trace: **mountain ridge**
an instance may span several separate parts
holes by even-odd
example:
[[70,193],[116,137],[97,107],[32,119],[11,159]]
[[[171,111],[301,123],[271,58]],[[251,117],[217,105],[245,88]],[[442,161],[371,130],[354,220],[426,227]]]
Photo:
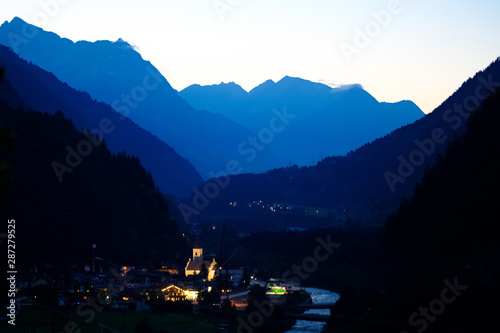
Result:
[[[53,74],[23,60],[6,47],[0,45],[0,66],[5,68],[5,76],[8,82],[16,92],[23,104],[14,101],[12,106],[23,108],[27,107],[52,114],[59,110],[72,120],[77,127],[90,130],[99,129],[103,119],[109,119],[113,130],[103,135],[109,149],[116,153],[124,150],[133,155],[140,157],[141,161],[152,174],[161,190],[168,194],[173,194],[180,198],[188,195],[191,189],[202,181],[201,177],[187,160],[180,156],[169,146],[128,119],[115,112],[109,105],[92,100],[87,93],[75,90],[56,78]],[[147,144],[148,150],[142,149],[141,144]]]
[[[182,156],[190,161],[205,180],[211,178],[211,174],[227,170],[226,164],[235,159],[249,172],[264,172],[270,168],[281,165],[279,158],[268,149],[263,150],[250,164],[238,151],[238,146],[256,134],[224,117],[216,116],[211,112],[193,109],[172,87],[165,77],[148,61],[143,60],[140,54],[129,45],[109,41],[65,43],[59,36],[45,32],[44,30],[25,23],[28,28],[38,31],[28,42],[17,45],[17,52],[21,57],[53,73],[58,78],[75,89],[88,92],[93,98],[111,105],[116,110],[155,135],[172,147]],[[11,43],[7,37],[11,33],[23,35],[19,27],[5,22],[0,28],[0,43],[9,46]],[[47,38],[55,45],[49,48],[46,44]]]
[[343,155],[375,139],[383,136],[398,128],[421,118],[424,114],[415,103],[401,101],[396,103],[379,102],[359,84],[348,85],[335,88],[300,78],[285,76],[277,82],[268,80],[246,93],[239,90],[234,94],[225,84],[205,86],[192,85],[178,93],[195,108],[218,113],[256,133],[268,127],[274,109],[285,110],[296,117],[275,137],[269,145],[274,151],[279,152],[287,159],[298,165],[311,165],[311,159],[318,159],[322,156]]
[[[445,149],[447,143],[464,132],[466,118],[481,102],[479,98],[475,97],[478,91],[486,95],[494,88],[500,86],[500,60],[497,59],[486,68],[465,81],[457,90],[432,112],[412,123],[399,128],[384,136],[353,150],[344,156],[331,156],[324,158],[314,166],[308,167],[289,166],[258,175],[245,174],[232,177],[231,182],[218,197],[210,202],[210,206],[201,213],[200,218],[216,220],[230,215],[235,209],[226,206],[228,202],[248,203],[258,200],[272,204],[281,202],[302,206],[319,207],[331,211],[330,222],[359,219],[360,215],[369,220],[382,210],[391,211],[399,205],[402,199],[410,196],[427,168],[432,166]],[[466,105],[470,111],[456,111],[457,107]],[[244,221],[245,215],[239,211]],[[422,158],[417,161],[416,156]]]

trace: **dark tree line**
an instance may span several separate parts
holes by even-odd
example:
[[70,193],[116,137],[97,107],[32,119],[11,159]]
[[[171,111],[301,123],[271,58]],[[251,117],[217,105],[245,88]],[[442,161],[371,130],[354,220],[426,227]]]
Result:
[[[34,259],[56,261],[91,262],[92,244],[97,244],[96,255],[108,260],[128,264],[138,264],[151,265],[162,260],[177,261],[184,255],[185,245],[180,236],[177,225],[170,218],[167,202],[154,183],[150,173],[145,170],[138,159],[125,153],[111,154],[107,148],[105,140],[95,146],[96,138],[85,131],[79,131],[59,112],[52,116],[38,112],[13,109],[0,102],[0,117],[2,133],[12,133],[15,138],[13,143],[15,148],[8,154],[3,150],[0,157],[2,164],[9,167],[10,187],[2,203],[3,214],[16,219],[20,262],[26,265],[32,264]],[[68,168],[68,147],[77,152],[91,149],[77,164],[73,158],[70,172],[64,172],[61,183],[53,167],[54,160]],[[6,181],[2,174],[2,190]]]
[[[383,277],[381,285],[349,286],[345,288],[335,310],[362,316],[401,322],[409,324],[411,315],[434,300],[440,298],[446,285],[445,280],[456,282],[463,289],[453,303],[446,305],[446,310],[438,316],[432,316],[425,322],[429,330],[440,329],[456,332],[491,331],[496,325],[496,315],[500,307],[496,301],[500,295],[500,251],[498,238],[499,222],[496,204],[500,198],[500,133],[497,128],[500,123],[500,91],[484,101],[483,105],[470,116],[465,134],[453,140],[448,146],[444,154],[437,159],[436,165],[426,171],[422,180],[416,187],[413,196],[401,204],[397,212],[387,219],[376,275]],[[357,322],[336,320],[331,323],[330,327],[358,330],[367,329],[366,322]],[[411,331],[424,328],[424,320],[419,316],[415,316]],[[370,327],[371,332],[386,330],[386,327]],[[415,323],[419,317],[421,322]]]

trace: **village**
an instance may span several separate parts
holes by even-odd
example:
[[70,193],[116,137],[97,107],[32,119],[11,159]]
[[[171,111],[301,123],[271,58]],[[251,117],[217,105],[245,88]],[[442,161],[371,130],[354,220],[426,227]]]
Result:
[[16,293],[17,297],[16,304],[19,312],[23,307],[29,307],[39,303],[56,308],[74,308],[78,310],[89,309],[99,312],[107,310],[112,311],[146,311],[155,310],[178,311],[199,311],[206,307],[228,307],[235,310],[244,309],[248,306],[250,289],[257,287],[265,290],[266,296],[271,302],[288,293],[301,292],[301,286],[295,282],[273,278],[263,281],[245,267],[230,268],[221,266],[213,256],[204,256],[202,245],[197,240],[192,250],[192,256],[183,268],[172,265],[163,265],[155,270],[133,266],[118,266],[114,268],[103,269],[103,259],[94,255],[92,264],[72,270],[48,264],[41,267],[34,266],[29,272],[19,272],[17,278]]

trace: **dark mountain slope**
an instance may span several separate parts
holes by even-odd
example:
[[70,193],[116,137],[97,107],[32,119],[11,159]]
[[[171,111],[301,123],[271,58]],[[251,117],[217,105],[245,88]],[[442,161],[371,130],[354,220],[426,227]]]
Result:
[[404,197],[409,197],[426,169],[434,164],[438,155],[442,153],[450,140],[464,132],[467,119],[474,107],[481,103],[481,99],[500,85],[500,60],[496,60],[486,69],[465,82],[456,92],[431,113],[412,124],[399,129],[384,137],[362,147],[344,157],[329,157],[320,162],[316,166],[299,168],[295,166],[270,171],[262,175],[241,175],[231,177],[230,185],[223,190],[217,198],[211,200],[209,207],[202,212],[208,217],[222,214],[228,215],[235,211],[226,204],[235,201],[245,203],[260,200],[271,202],[285,202],[323,207],[336,210],[338,216],[345,217],[362,210],[370,210],[374,207],[396,208]]
[[[5,75],[11,86],[24,104],[34,109],[52,114],[59,110],[72,120],[77,128],[85,128],[91,130],[100,129],[110,150],[115,153],[125,151],[129,154],[138,156],[147,169],[151,172],[157,184],[163,192],[176,195],[181,198],[188,195],[193,187],[203,181],[192,165],[188,161],[181,157],[169,146],[150,133],[116,112],[108,105],[96,102],[88,94],[74,90],[67,85],[59,81],[54,75],[26,62],[4,46],[0,46],[0,66],[5,67]],[[19,106],[19,102],[12,101],[12,105]],[[14,96],[11,92],[5,95]]]
[[64,117],[61,112],[51,115],[34,111],[24,111],[9,107],[0,99],[0,126],[3,133],[8,132],[13,150],[0,152],[0,161],[8,165],[11,182],[5,198],[2,202],[2,215],[16,220],[16,258],[19,267],[30,266],[36,258],[53,263],[59,262],[90,263],[92,243],[97,245],[97,254],[108,261],[142,264],[158,263],[162,260],[174,260],[183,248],[183,243],[175,223],[170,219],[167,204],[162,193],[158,192],[151,175],[141,165],[138,159],[122,153],[114,155],[107,149],[105,142],[92,146],[92,153],[85,157],[74,171],[60,184],[55,177],[53,167],[55,161],[65,162],[67,147],[87,149],[97,138],[76,130],[71,121]]
[[[29,61],[52,73],[62,81],[79,90],[88,92],[93,98],[111,105],[115,110],[131,119],[144,129],[148,130],[172,147],[182,156],[186,158],[193,164],[204,179],[211,179],[211,172],[225,171],[227,162],[237,160],[247,172],[262,172],[281,164],[268,148],[264,150],[250,163],[238,153],[238,146],[252,135],[251,131],[221,116],[202,110],[196,111],[174,90],[164,76],[148,61],[144,60],[132,46],[120,39],[115,42],[107,41],[98,41],[94,43],[85,41],[73,42],[31,25],[18,18],[14,18],[11,22],[5,22],[0,28],[0,43],[12,48],[20,57]],[[33,35],[24,42],[16,43],[8,36],[24,36],[23,31],[30,31]]]
[[[500,150],[500,89],[495,94],[486,99],[481,108],[470,116],[465,134],[455,139],[447,146],[445,154],[440,156],[435,165],[426,172],[411,198],[403,202],[396,213],[387,219],[384,238],[373,237],[368,243],[379,242],[381,251],[376,257],[367,252],[365,261],[359,264],[370,266],[371,275],[382,277],[370,284],[351,286],[345,289],[334,310],[352,317],[331,321],[328,328],[346,330],[350,332],[387,332],[387,326],[373,324],[374,317],[378,323],[407,323],[399,329],[411,332],[415,331],[444,332],[495,332],[499,304],[495,301],[500,295],[498,284],[500,277],[500,244],[497,236],[499,228],[497,203],[500,198],[500,158],[498,154]],[[351,266],[353,276],[365,276],[365,271]]]

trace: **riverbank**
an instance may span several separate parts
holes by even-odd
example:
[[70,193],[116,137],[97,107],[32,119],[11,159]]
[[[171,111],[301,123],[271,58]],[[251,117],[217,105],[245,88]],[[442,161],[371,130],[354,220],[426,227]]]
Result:
[[[328,290],[316,288],[309,288],[305,287],[307,288],[303,288],[311,297],[312,304],[333,304],[340,299],[340,294]],[[321,322],[302,320],[297,320],[291,329],[285,333],[309,333],[313,332],[321,333],[327,322]],[[311,315],[330,316],[330,309],[311,309],[304,312],[305,315]]]

